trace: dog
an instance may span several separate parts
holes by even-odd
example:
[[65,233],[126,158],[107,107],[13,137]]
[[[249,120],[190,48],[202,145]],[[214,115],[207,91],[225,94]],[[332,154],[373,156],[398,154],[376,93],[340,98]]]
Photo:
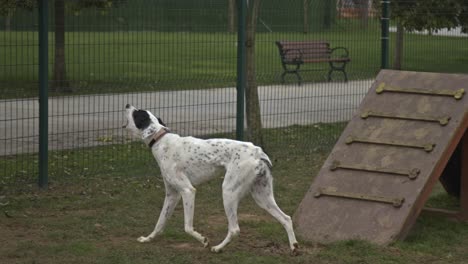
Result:
[[282,212],[276,203],[273,194],[273,178],[271,172],[272,162],[262,149],[250,143],[227,139],[201,139],[193,137],[182,137],[170,131],[160,118],[155,117],[150,111],[138,109],[128,103],[125,108],[126,123],[123,127],[130,131],[133,135],[141,139],[150,149],[160,168],[166,191],[165,200],[159,218],[153,231],[147,236],[141,236],[137,240],[142,243],[149,242],[162,232],[168,220],[171,216],[181,197],[183,201],[185,232],[192,236],[207,248],[209,244],[208,239],[193,229],[193,221],[196,186],[216,176],[219,171],[225,171],[222,189],[223,203],[228,222],[228,233],[224,240],[219,244],[211,248],[211,252],[219,252],[227,245],[240,233],[237,211],[240,200],[249,192],[257,204],[264,209],[283,225],[287,233],[289,241],[289,246],[293,254],[297,253],[298,245],[293,228],[291,217]]

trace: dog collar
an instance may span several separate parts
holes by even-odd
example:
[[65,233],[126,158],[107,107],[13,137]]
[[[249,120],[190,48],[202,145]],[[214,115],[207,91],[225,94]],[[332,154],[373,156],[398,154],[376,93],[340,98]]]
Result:
[[153,148],[151,147],[158,141],[165,135],[168,133],[170,133],[169,129],[165,128],[161,129],[157,132],[158,133],[153,134],[152,138],[148,145],[149,148]]

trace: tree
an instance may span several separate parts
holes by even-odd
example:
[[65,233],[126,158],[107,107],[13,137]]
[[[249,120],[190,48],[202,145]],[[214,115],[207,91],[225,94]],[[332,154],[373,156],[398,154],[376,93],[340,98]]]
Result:
[[54,45],[55,51],[53,72],[52,83],[52,88],[56,91],[71,92],[70,85],[66,77],[65,45],[65,4],[64,0],[55,0],[54,5],[54,11],[55,41]]
[[369,22],[369,17],[370,1],[368,0],[359,0],[355,2],[359,3],[358,4],[359,10],[359,15],[361,19],[361,27],[367,30]]
[[26,10],[31,11],[35,8],[36,1],[32,0],[0,0],[0,15],[5,17],[5,30],[10,32],[11,28],[11,20],[14,14],[17,10],[18,9],[22,9]]
[[[52,87],[55,91],[68,92],[72,91],[68,80],[66,76],[65,41],[65,21],[66,17],[65,13],[66,9],[64,0],[55,0],[54,7],[55,47],[55,52],[53,73],[52,82]],[[70,8],[77,16],[81,10],[87,8],[99,8],[104,10],[115,6],[117,1],[109,0],[77,0],[79,1],[66,2],[70,4]],[[119,1],[121,4],[122,0]]]
[[310,3],[309,0],[303,0],[303,33],[305,33],[305,34],[309,32],[309,7]]
[[[416,30],[418,31],[427,30],[430,32],[435,32],[443,28],[453,29],[453,28],[461,26],[463,32],[467,32],[468,28],[468,4],[466,0],[390,0],[390,6],[392,17],[397,23],[397,29],[396,46],[394,64],[394,68],[401,70],[403,58],[403,39],[405,30],[412,31]],[[376,5],[380,5],[380,1],[376,1],[374,0]]]
[[255,47],[255,37],[261,0],[246,0],[248,4],[247,9],[247,19],[246,23],[247,27],[246,32],[246,50],[247,76],[246,99],[247,129],[247,134],[248,140],[259,146],[263,146],[262,124],[260,104],[258,92],[258,85],[256,81]]
[[230,33],[234,33],[235,31],[235,23],[236,7],[235,9],[236,4],[236,0],[228,0],[228,32]]
[[324,3],[324,11],[323,24],[325,29],[330,29],[332,25],[333,20],[332,13],[333,8],[336,8],[336,3],[334,4],[333,5],[332,0],[326,0]]

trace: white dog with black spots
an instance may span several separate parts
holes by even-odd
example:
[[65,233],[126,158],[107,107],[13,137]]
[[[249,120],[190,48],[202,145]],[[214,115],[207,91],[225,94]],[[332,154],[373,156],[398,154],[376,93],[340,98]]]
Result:
[[216,176],[218,171],[225,171],[222,187],[223,202],[228,222],[228,233],[225,239],[218,245],[211,248],[212,252],[219,252],[237,236],[240,231],[237,213],[239,202],[249,192],[257,204],[269,213],[282,224],[288,235],[290,248],[293,253],[297,253],[298,245],[293,229],[291,217],[282,212],[276,203],[273,194],[273,178],[270,170],[272,165],[271,161],[261,148],[250,143],[227,139],[209,139],[205,140],[192,137],[182,137],[174,133],[170,133],[166,125],[149,111],[138,109],[127,103],[126,108],[126,116],[127,122],[124,127],[140,138],[148,145],[160,168],[165,187],[166,194],[164,204],[154,230],[147,236],[138,237],[139,242],[149,242],[162,232],[168,220],[172,214],[181,197],[183,201],[185,232],[192,236],[206,247],[209,245],[208,239],[193,229],[193,221],[196,186]]

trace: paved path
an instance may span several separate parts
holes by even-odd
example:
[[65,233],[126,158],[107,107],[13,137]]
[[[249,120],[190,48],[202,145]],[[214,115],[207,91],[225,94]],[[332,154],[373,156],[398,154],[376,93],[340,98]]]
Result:
[[[127,103],[149,110],[161,117],[172,130],[182,135],[199,135],[235,131],[236,115],[236,92],[234,88],[221,88],[219,89],[120,94],[91,95],[67,97],[57,97],[49,99],[49,149],[65,149],[121,142],[129,136],[120,128],[124,122],[123,109]],[[346,82],[293,85],[279,85],[260,87],[259,91],[261,103],[263,125],[268,128],[310,124],[322,122],[348,121],[354,111],[371,85],[372,80]],[[38,100],[34,99],[0,100],[0,156],[16,154],[38,152]]]

